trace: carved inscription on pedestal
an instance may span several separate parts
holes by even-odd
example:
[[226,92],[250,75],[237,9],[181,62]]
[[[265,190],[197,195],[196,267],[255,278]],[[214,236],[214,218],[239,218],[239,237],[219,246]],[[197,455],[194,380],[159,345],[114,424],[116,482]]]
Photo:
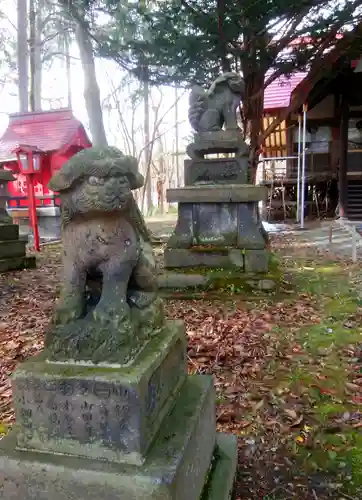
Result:
[[20,446],[31,448],[37,442],[45,443],[50,440],[75,440],[80,443],[91,443],[96,441],[126,453],[133,450],[138,440],[139,401],[136,394],[132,389],[104,381],[71,379],[50,381],[17,378],[15,385],[14,395],[17,411],[17,422],[20,428]]
[[242,162],[246,165],[242,166],[241,160],[230,158],[220,158],[218,159],[210,159],[185,162],[185,185],[212,184],[214,183],[221,184],[225,183],[230,184],[247,183],[247,161]]
[[147,428],[151,427],[159,412],[177,385],[180,379],[186,372],[186,367],[184,347],[182,342],[178,341],[172,350],[168,355],[164,361],[153,374],[148,384],[148,391],[146,399],[146,416]]

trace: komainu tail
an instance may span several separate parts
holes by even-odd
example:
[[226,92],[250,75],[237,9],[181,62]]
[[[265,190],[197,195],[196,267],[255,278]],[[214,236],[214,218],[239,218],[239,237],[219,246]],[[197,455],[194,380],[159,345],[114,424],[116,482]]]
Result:
[[202,88],[198,86],[194,86],[191,91],[189,99],[189,108],[188,115],[189,121],[192,127],[196,131],[198,131],[199,125],[200,120],[205,109],[207,94]]

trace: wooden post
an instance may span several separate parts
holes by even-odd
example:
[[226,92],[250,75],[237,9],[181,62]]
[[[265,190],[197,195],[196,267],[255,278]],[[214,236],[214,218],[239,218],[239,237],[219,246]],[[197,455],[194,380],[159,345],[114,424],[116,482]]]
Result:
[[339,209],[340,217],[345,218],[347,215],[347,190],[348,186],[347,181],[347,164],[348,142],[349,109],[348,96],[346,92],[343,92],[341,97],[340,118],[340,153],[338,183],[339,181]]
[[332,242],[333,235],[333,231],[332,224],[330,224],[329,229],[329,244],[333,243]]
[[357,262],[357,233],[355,228],[353,225],[352,240],[352,262],[355,263]]

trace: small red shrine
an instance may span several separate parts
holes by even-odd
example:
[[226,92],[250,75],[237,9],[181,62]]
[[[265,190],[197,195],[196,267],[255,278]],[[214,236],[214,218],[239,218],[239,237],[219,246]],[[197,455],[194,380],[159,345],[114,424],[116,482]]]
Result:
[[0,140],[0,164],[14,173],[17,180],[8,184],[11,197],[20,198],[26,197],[17,204],[15,200],[9,200],[9,208],[20,206],[27,207],[26,192],[26,184],[24,176],[19,173],[19,168],[15,151],[21,145],[26,145],[38,150],[40,158],[40,172],[36,179],[35,194],[38,199],[37,205],[46,205],[46,199],[43,204],[39,198],[54,194],[48,191],[47,185],[54,172],[60,168],[68,159],[81,150],[91,146],[91,143],[81,122],[75,118],[70,109],[60,109],[49,111],[40,112],[18,113],[9,115],[9,122],[8,127]]
[[59,210],[56,206],[55,194],[49,190],[47,185],[54,172],[61,168],[63,164],[78,152],[92,145],[81,122],[74,117],[71,109],[65,108],[51,111],[18,113],[9,115],[9,125],[0,140],[0,166],[12,171],[16,180],[9,183],[9,195],[8,208],[9,212],[16,221],[28,218],[28,197],[26,176],[20,172],[19,163],[16,152],[23,146],[37,152],[37,169],[39,173],[34,174],[34,191],[40,230],[42,236],[47,237],[45,233],[49,232],[46,227],[42,227],[41,218],[57,217]]

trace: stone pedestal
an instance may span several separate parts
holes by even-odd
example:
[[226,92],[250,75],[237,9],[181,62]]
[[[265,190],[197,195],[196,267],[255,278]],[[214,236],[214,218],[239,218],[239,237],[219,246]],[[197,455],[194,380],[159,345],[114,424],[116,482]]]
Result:
[[[44,206],[42,207],[37,207],[37,214],[39,234],[41,241],[52,241],[60,239],[60,209],[56,206]],[[28,209],[16,208],[8,210],[14,222],[19,225],[20,232],[21,236],[28,237],[31,232],[31,223],[29,217]]]
[[[195,141],[187,150],[192,159],[185,161],[185,187],[167,190],[167,201],[178,203],[178,221],[174,232],[168,242],[164,255],[166,269],[207,267],[205,268],[235,268],[240,271],[246,272],[267,273],[269,257],[265,249],[266,245],[265,233],[258,215],[258,202],[267,198],[267,189],[262,186],[255,186],[249,183],[248,166],[248,147],[241,139],[239,131],[207,132],[196,137]],[[230,153],[234,155],[226,158],[209,158],[216,153],[221,154]]]
[[26,256],[26,242],[19,239],[19,226],[11,224],[1,225],[0,223],[0,272],[2,272],[19,269],[29,268],[33,268],[36,264],[34,256]]
[[8,500],[50,500],[96,500],[100,498],[134,500],[158,499],[191,500],[226,500],[230,498],[236,466],[237,448],[233,436],[215,434],[215,397],[212,378],[208,376],[186,376],[186,342],[183,324],[179,322],[168,322],[163,330],[148,343],[136,358],[127,366],[76,364],[46,362],[46,352],[21,365],[13,375],[13,390],[16,413],[16,428],[0,442],[0,498]]
[[35,266],[35,257],[26,257],[26,242],[19,239],[19,226],[12,224],[12,220],[6,210],[6,203],[8,198],[7,187],[7,183],[14,179],[11,172],[2,170],[0,168],[0,272],[11,270],[33,267]]

